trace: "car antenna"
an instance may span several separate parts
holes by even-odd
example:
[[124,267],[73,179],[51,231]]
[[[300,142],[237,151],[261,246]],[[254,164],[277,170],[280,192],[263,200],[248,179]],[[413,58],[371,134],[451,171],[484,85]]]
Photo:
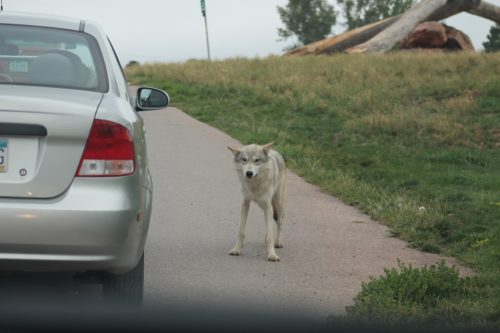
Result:
[[3,0],[0,0],[0,12],[3,11]]

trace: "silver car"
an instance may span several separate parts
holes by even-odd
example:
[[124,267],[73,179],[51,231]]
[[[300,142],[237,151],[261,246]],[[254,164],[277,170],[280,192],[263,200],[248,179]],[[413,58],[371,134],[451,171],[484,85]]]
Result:
[[104,291],[127,290],[136,294],[142,291],[144,249],[150,223],[153,185],[148,166],[144,124],[138,111],[162,108],[168,106],[169,98],[165,92],[152,88],[138,88],[137,97],[131,97],[120,63],[108,38],[97,24],[88,21],[30,14],[10,13],[0,12],[0,269],[17,271],[60,270],[105,272]]

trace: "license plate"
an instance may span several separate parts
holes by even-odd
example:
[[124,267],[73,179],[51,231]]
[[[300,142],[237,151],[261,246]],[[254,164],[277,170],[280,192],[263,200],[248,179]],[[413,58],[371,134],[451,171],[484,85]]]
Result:
[[6,139],[1,139],[0,137],[0,173],[2,173],[7,172],[8,158],[8,140]]
[[28,62],[26,61],[21,61],[17,60],[19,61],[11,61],[9,65],[9,68],[10,72],[14,73],[15,72],[27,73],[28,71]]

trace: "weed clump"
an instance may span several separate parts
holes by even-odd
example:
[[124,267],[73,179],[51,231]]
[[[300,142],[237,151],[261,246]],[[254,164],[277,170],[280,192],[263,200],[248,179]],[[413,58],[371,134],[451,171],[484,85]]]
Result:
[[371,280],[362,284],[362,290],[354,299],[354,305],[347,308],[348,317],[383,324],[406,324],[414,322],[430,325],[456,325],[462,323],[470,323],[471,318],[478,318],[474,312],[476,309],[470,301],[477,294],[476,279],[468,277],[462,278],[456,268],[447,266],[444,261],[434,265],[416,268],[398,261],[398,268],[385,269],[385,275]]

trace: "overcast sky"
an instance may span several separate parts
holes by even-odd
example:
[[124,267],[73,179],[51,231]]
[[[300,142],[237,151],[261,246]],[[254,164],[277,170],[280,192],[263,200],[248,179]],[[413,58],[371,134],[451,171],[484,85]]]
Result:
[[[25,11],[61,15],[97,21],[102,25],[113,43],[123,64],[133,60],[141,62],[178,62],[194,58],[203,59],[207,57],[204,22],[201,13],[199,0],[3,0],[5,10]],[[279,55],[284,47],[293,41],[279,41],[277,30],[281,23],[276,7],[285,5],[288,0],[206,0],[209,36],[212,58],[221,59],[236,57],[264,57],[272,54]],[[446,20],[446,23],[462,30],[470,36],[476,48],[480,50],[493,22],[467,14],[461,14]],[[338,34],[344,30],[342,26],[336,26],[333,32]],[[500,0],[490,0],[490,2],[500,5]],[[333,5],[336,0],[329,0]]]

